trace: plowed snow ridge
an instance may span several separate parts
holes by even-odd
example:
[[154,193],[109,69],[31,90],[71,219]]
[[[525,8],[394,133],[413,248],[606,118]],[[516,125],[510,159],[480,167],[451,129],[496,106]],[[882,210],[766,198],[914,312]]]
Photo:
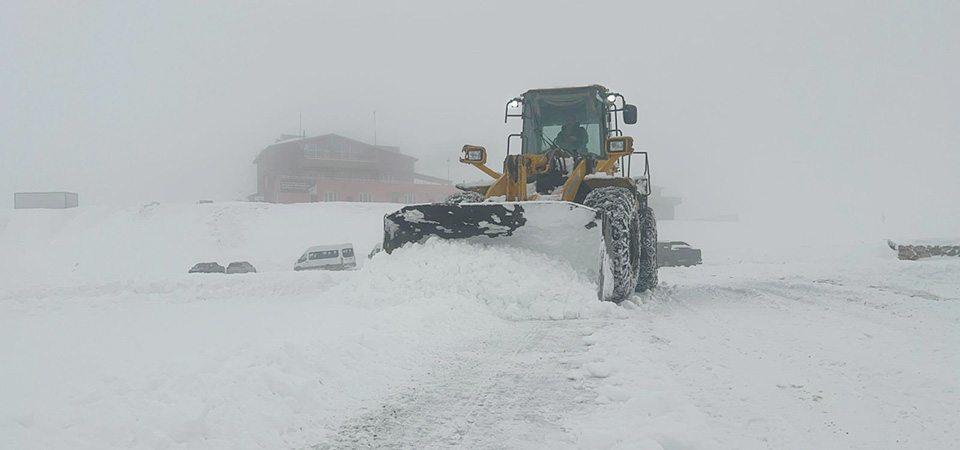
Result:
[[562,319],[623,316],[622,310],[611,304],[598,302],[595,285],[578,274],[568,265],[541,255],[509,248],[480,246],[434,239],[422,245],[402,248],[389,255],[378,255],[351,279],[331,290],[331,295],[338,296],[362,306],[396,305],[412,301],[437,301],[449,304],[476,303],[484,304],[499,317],[512,320],[543,319]]

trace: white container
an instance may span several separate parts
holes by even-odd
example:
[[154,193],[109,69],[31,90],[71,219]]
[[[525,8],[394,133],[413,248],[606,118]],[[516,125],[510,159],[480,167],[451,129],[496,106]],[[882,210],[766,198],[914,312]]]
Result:
[[36,208],[59,209],[73,208],[78,206],[78,194],[69,192],[20,192],[14,194],[14,209],[32,209]]

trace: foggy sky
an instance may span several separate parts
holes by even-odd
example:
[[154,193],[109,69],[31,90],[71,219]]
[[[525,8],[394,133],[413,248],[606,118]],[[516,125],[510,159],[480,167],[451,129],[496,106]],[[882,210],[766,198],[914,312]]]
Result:
[[463,143],[486,145],[494,162],[503,159],[506,135],[519,129],[519,123],[502,124],[504,102],[530,88],[600,83],[622,94],[640,109],[640,123],[626,130],[651,157],[655,184],[684,199],[677,215],[690,218],[738,212],[744,220],[812,221],[815,216],[851,227],[894,226],[941,234],[960,229],[960,63],[960,3],[953,1],[897,2],[850,1],[614,2],[285,2],[45,2],[8,0],[0,4],[0,208],[11,208],[13,191],[64,190],[79,192],[82,206],[239,199],[256,191],[254,156],[282,133],[297,133],[300,112],[307,135],[334,133],[369,142],[373,140],[372,111],[377,110],[378,143],[397,146],[420,159],[417,171],[445,178],[449,163],[455,181],[484,178],[479,172],[455,162]]

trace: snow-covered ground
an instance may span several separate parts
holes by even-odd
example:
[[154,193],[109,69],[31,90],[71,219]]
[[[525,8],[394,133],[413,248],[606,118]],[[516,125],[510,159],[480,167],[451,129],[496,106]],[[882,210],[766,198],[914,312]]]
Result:
[[[748,227],[736,224],[661,222],[661,238],[685,240],[704,249],[704,266],[661,269],[661,288],[620,306],[595,301],[594,287],[562,263],[528,252],[437,241],[376,257],[352,272],[292,272],[293,262],[306,246],[349,241],[364,255],[380,237],[382,216],[397,206],[380,204],[272,205],[233,203],[205,205],[158,205],[123,209],[85,208],[63,211],[0,211],[0,449],[502,448],[639,449],[960,449],[960,257],[899,262],[881,239],[840,239],[812,242],[764,240]],[[187,275],[195,262],[250,260],[261,272],[241,275]]]

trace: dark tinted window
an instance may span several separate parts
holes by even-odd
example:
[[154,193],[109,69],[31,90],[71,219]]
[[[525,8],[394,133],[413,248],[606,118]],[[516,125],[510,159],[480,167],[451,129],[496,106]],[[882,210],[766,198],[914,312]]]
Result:
[[339,256],[339,250],[329,250],[325,251],[311,252],[309,254],[309,259],[311,260],[324,259],[335,258]]
[[346,248],[342,250],[342,253],[344,257],[353,257],[354,255],[354,250],[351,248]]

